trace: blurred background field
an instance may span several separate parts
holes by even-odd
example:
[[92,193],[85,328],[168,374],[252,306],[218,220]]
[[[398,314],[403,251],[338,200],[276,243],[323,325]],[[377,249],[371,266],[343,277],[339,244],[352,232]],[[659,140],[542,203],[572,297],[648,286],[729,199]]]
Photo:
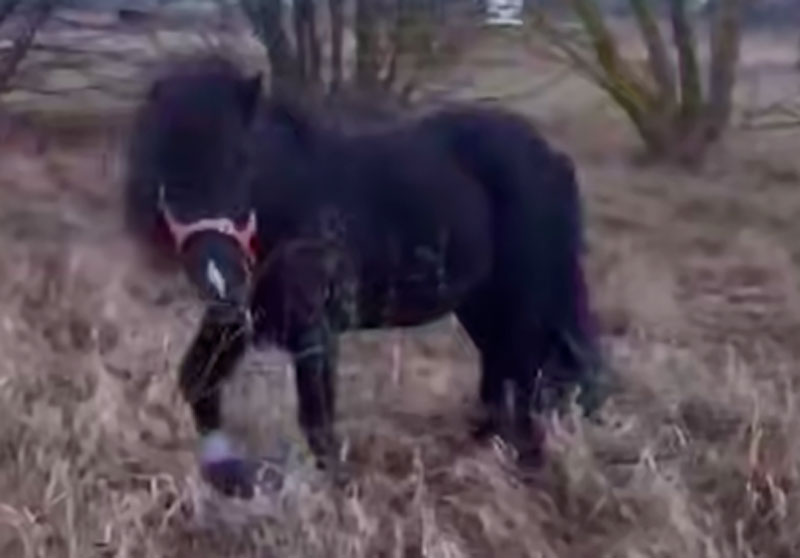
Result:
[[[488,27],[468,8],[445,13],[398,56],[396,79],[371,70],[350,27],[345,27],[342,54],[357,86],[372,86],[371,94],[425,109],[454,99],[499,103],[531,116],[545,135],[576,160],[587,212],[591,285],[603,330],[603,344],[623,379],[599,426],[573,416],[548,419],[549,462],[533,479],[521,480],[496,448],[476,446],[466,435],[465,422],[476,395],[477,357],[465,334],[449,319],[415,330],[345,335],[341,376],[341,425],[358,471],[353,488],[337,494],[304,466],[290,472],[280,492],[250,505],[223,500],[202,486],[192,457],[194,433],[175,382],[175,368],[200,311],[185,280],[141,267],[120,225],[119,188],[129,113],[165,55],[220,47],[270,78],[270,57],[239,6],[136,4],[98,4],[94,7],[53,8],[0,93],[0,557],[463,557],[632,558],[695,557],[792,558],[800,555],[800,368],[800,80],[797,26],[777,24],[798,14],[790,2],[773,2],[776,16],[754,15],[743,32],[731,120],[721,141],[704,152],[701,166],[645,159],[643,143],[623,111],[605,92],[545,48],[551,39],[535,25]],[[252,354],[226,393],[231,422],[256,452],[276,436],[296,435],[292,373],[283,354]],[[622,55],[642,66],[646,51],[631,15],[609,8],[604,14]],[[31,5],[0,25],[0,77],[35,9]],[[326,10],[318,4],[320,41],[328,45]],[[346,22],[359,15],[345,2]],[[576,27],[574,15],[555,12]]]

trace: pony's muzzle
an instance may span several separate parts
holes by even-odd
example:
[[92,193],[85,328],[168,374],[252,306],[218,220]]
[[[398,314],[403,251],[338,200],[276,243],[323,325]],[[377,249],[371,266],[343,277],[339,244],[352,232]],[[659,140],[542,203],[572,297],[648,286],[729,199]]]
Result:
[[207,306],[208,316],[213,322],[223,326],[239,328],[249,336],[253,331],[253,319],[250,307],[246,304],[239,304],[227,302],[213,301]]

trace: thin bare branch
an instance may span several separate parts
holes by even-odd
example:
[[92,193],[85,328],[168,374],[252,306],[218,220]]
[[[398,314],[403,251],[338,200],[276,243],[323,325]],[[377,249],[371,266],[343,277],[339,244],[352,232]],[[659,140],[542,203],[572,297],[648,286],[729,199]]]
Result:
[[714,137],[719,136],[730,119],[732,108],[733,87],[740,54],[741,30],[743,11],[745,0],[720,0],[716,3],[711,34],[711,64],[709,80],[710,88],[708,103],[709,119],[709,133]]
[[800,97],[787,99],[771,103],[762,107],[756,107],[743,111],[742,120],[738,127],[741,129],[750,131],[757,130],[780,130],[796,128],[800,128]]
[[537,14],[536,25],[545,32],[552,43],[576,69],[588,77],[611,96],[641,131],[646,127],[643,117],[646,108],[654,105],[655,101],[652,93],[642,80],[638,78],[619,56],[614,39],[603,23],[601,14],[592,0],[573,0],[575,6],[583,6],[582,20],[592,39],[591,50],[580,47],[575,37],[565,33],[552,24],[543,13]]
[[321,49],[316,26],[316,12],[313,0],[294,0],[293,9],[294,35],[295,39],[297,72],[305,85],[315,87],[320,82],[321,58]]
[[738,128],[745,131],[779,131],[791,129],[800,129],[800,119],[790,120],[776,122],[758,123],[745,123],[739,126]]
[[630,0],[631,7],[637,20],[639,29],[648,51],[648,60],[654,80],[657,85],[661,101],[666,105],[676,105],[676,79],[674,66],[668,54],[667,47],[651,6],[647,0]]
[[296,60],[289,39],[283,27],[283,0],[241,0],[241,6],[261,42],[265,46],[270,63],[273,90],[283,92],[288,89],[293,89],[297,82]]
[[548,43],[546,47],[547,52],[555,61],[570,65],[600,86],[604,80],[604,73],[589,49],[581,46],[579,39],[555,25],[549,19],[543,12],[539,11],[531,19],[534,28],[546,38]]
[[785,100],[774,102],[762,107],[752,108],[744,111],[745,118],[758,118],[775,115],[780,115],[800,118],[800,99],[783,99]]
[[[547,40],[546,48],[603,89],[624,112],[635,127],[652,155],[659,159],[689,165],[699,163],[712,142],[716,141],[722,128],[729,120],[735,68],[739,46],[741,18],[740,9],[745,0],[717,0],[715,39],[711,52],[718,54],[717,66],[712,68],[711,93],[705,99],[699,60],[699,51],[688,0],[668,0],[672,28],[672,44],[668,45],[659,27],[652,2],[641,0],[628,0],[648,52],[648,63],[646,67],[621,55],[619,43],[608,26],[599,0],[570,0],[570,5],[589,41],[587,46],[584,39],[551,24],[541,8],[533,8],[533,23]],[[677,53],[678,75],[670,55],[671,47]]]
[[571,0],[574,9],[591,39],[599,63],[607,73],[616,75],[619,71],[619,64],[620,58],[615,39],[607,27],[602,14],[594,0]]
[[673,31],[673,39],[677,50],[679,65],[681,112],[687,120],[696,117],[702,109],[703,96],[700,70],[697,55],[697,42],[693,26],[689,18],[687,0],[670,0],[670,13]]

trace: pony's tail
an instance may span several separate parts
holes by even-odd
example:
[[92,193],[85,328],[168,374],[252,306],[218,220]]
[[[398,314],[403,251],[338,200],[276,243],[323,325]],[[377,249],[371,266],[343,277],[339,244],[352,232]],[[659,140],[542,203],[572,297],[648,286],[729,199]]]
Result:
[[597,412],[607,397],[611,388],[611,379],[610,370],[599,343],[599,330],[596,318],[591,309],[590,298],[585,273],[580,261],[575,261],[572,269],[570,291],[564,319],[560,328],[556,335],[556,348],[554,362],[548,363],[551,368],[547,375],[552,380],[559,384],[575,385],[579,388],[577,402],[587,415],[591,416]]
[[564,154],[553,150],[548,159],[553,166],[554,188],[545,190],[559,207],[551,217],[550,228],[564,236],[563,252],[558,253],[551,262],[558,271],[555,275],[562,284],[553,286],[559,302],[553,310],[555,314],[555,353],[546,375],[556,385],[578,386],[577,402],[587,416],[594,415],[603,404],[611,389],[611,373],[599,341],[600,333],[597,318],[592,309],[591,295],[582,259],[588,250],[585,234],[585,224],[583,207],[579,192],[577,172],[571,159]]
[[[504,110],[463,108],[441,112],[423,120],[423,126],[440,138],[445,149],[464,170],[482,185],[498,212],[496,238],[517,238],[522,234],[529,234],[524,247],[530,251],[530,258],[518,258],[514,265],[516,269],[524,268],[537,283],[529,286],[534,308],[542,320],[547,323],[554,352],[543,372],[544,383],[554,389],[556,398],[561,400],[562,389],[579,386],[578,402],[589,415],[598,409],[605,397],[606,367],[599,348],[597,327],[590,308],[589,292],[581,259],[586,250],[583,211],[575,167],[570,157],[552,147],[527,119]],[[508,247],[498,246],[495,257],[508,257]]]

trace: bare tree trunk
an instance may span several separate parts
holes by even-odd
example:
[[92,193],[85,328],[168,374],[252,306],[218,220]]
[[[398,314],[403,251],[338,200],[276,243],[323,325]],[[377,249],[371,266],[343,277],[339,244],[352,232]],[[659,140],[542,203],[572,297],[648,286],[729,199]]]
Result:
[[[443,8],[443,2],[439,0],[395,0],[393,26],[391,36],[391,46],[386,73],[382,81],[382,86],[386,91],[398,86],[401,99],[410,95],[416,87],[419,76],[415,75],[425,67],[433,64],[437,55],[435,43],[437,37],[442,39],[445,31],[443,22],[436,19],[445,15],[439,13]],[[405,83],[397,84],[401,78]]]
[[729,122],[732,106],[732,100],[736,71],[739,62],[742,17],[745,0],[720,0],[715,8],[711,42],[711,64],[709,81],[708,116],[708,131],[709,139],[715,139],[719,137]]
[[[710,48],[712,54],[708,91],[704,91],[699,60],[699,48],[687,0],[668,0],[673,39],[668,46],[658,26],[652,6],[652,0],[628,0],[648,51],[649,79],[642,81],[638,63],[625,59],[620,53],[618,43],[606,24],[599,0],[570,0],[570,4],[591,44],[585,47],[582,40],[552,24],[541,9],[537,9],[534,21],[548,36],[549,42],[577,69],[606,91],[626,114],[654,158],[690,166],[701,163],[710,146],[718,141],[730,119],[736,68],[738,64],[743,13],[747,0],[715,0]],[[677,56],[678,74],[669,56],[672,49]]]
[[331,82],[330,86],[331,92],[336,93],[341,89],[343,78],[343,46],[344,23],[343,0],[329,0],[330,21],[331,29]]
[[392,29],[391,52],[390,50],[386,74],[380,85],[386,90],[390,90],[393,86],[398,77],[399,67],[401,59],[408,49],[410,40],[413,40],[409,27],[412,23],[409,11],[408,0],[395,0],[394,7],[394,20]]
[[42,0],[32,7],[30,12],[27,16],[25,24],[9,50],[0,60],[0,92],[6,90],[32,45],[39,30],[48,19],[57,4],[57,0]]
[[314,0],[294,0],[295,37],[297,46],[297,55],[298,69],[305,85],[311,87],[316,87],[320,79],[321,59],[321,50],[316,23],[316,12]]
[[675,69],[669,56],[666,44],[660,30],[648,0],[630,0],[631,6],[637,20],[639,29],[648,51],[648,60],[653,77],[659,92],[659,97],[666,108],[676,105],[676,84]]
[[378,40],[377,27],[378,21],[376,0],[356,0],[356,13],[355,30],[357,47],[356,56],[356,83],[358,87],[366,91],[373,91],[378,87],[380,64],[378,49]]
[[624,70],[620,62],[620,58],[615,39],[607,27],[602,14],[595,0],[571,0],[574,9],[591,39],[593,44],[593,49],[597,57],[597,61],[607,75],[612,79],[623,78],[621,74]]
[[[570,0],[573,8],[592,41],[591,49],[597,59],[596,67],[590,70],[601,85],[627,114],[647,143],[653,142],[661,135],[652,119],[647,118],[647,105],[651,102],[650,93],[642,88],[641,84],[629,67],[620,56],[615,38],[607,27],[602,14],[595,0]],[[569,56],[578,62],[582,57],[578,50],[565,43],[563,46],[571,51]]]
[[675,45],[677,50],[680,73],[681,107],[682,114],[686,120],[692,120],[701,112],[703,97],[699,65],[697,57],[697,43],[694,30],[688,16],[686,0],[670,0],[670,9]]
[[322,54],[322,50],[317,27],[316,8],[313,0],[306,0],[309,5],[309,13],[307,21],[307,36],[309,47],[309,54],[310,74],[311,78],[316,85],[321,81]]
[[295,55],[296,71],[298,76],[303,83],[307,80],[309,71],[309,52],[306,34],[307,8],[309,0],[294,0],[293,4],[292,15],[294,29],[295,45]]
[[277,93],[288,93],[297,87],[297,81],[296,65],[290,44],[283,27],[283,17],[282,0],[241,0],[241,5],[259,39],[266,48],[271,70],[271,83],[273,91]]

